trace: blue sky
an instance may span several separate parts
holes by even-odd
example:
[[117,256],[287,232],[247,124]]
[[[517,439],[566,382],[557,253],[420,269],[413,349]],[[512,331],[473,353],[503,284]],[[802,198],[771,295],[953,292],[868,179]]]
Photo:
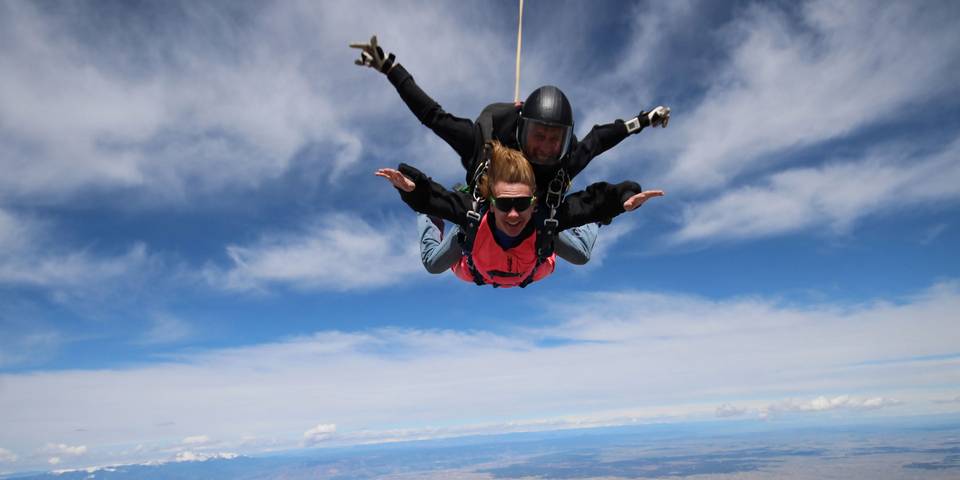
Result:
[[818,418],[955,413],[960,409],[960,296],[957,213],[960,209],[960,35],[956,2],[590,2],[551,2],[525,1],[521,97],[540,84],[557,84],[573,102],[577,133],[662,103],[674,109],[669,128],[643,131],[595,160],[576,182],[633,179],[668,193],[601,230],[594,259],[584,268],[561,263],[553,277],[523,290],[478,288],[448,275],[430,276],[419,266],[413,214],[373,170],[407,161],[449,185],[463,177],[455,153],[415,120],[383,76],[354,64],[350,44],[374,34],[448,111],[467,117],[513,95],[516,4],[441,2],[3,2],[0,6],[0,196],[0,432],[0,472],[157,460],[216,452],[254,453],[294,448],[470,434],[719,417],[771,421],[799,414]]

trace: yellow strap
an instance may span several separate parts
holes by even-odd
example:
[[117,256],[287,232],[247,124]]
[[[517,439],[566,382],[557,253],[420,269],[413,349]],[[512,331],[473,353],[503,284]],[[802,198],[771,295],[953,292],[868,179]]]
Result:
[[523,4],[523,0],[519,0],[519,8],[518,31],[517,41],[516,60],[515,94],[514,102],[519,102],[520,65],[520,61],[522,37],[522,22]]

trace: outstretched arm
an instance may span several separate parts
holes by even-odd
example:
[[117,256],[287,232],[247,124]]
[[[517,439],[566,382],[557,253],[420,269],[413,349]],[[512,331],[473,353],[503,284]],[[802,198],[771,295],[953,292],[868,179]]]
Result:
[[466,214],[470,209],[472,205],[469,195],[448,190],[412,166],[401,163],[397,169],[385,168],[378,169],[374,174],[388,180],[400,193],[402,200],[415,211],[429,215],[437,216],[460,225],[465,224],[467,219]]
[[659,106],[649,111],[642,111],[635,117],[626,121],[618,120],[608,124],[594,126],[588,134],[577,144],[564,161],[564,166],[571,177],[575,176],[585,168],[593,158],[614,147],[629,135],[638,133],[648,126],[666,128],[669,121],[670,111],[669,107]]
[[407,193],[415,191],[416,184],[409,178],[404,175],[398,170],[389,168],[380,168],[375,173],[375,175],[385,178],[397,189]]
[[589,185],[586,189],[571,194],[566,197],[558,210],[557,216],[561,230],[595,222],[605,222],[622,213],[635,210],[648,200],[665,194],[660,190],[643,191],[638,183],[630,181],[615,184],[604,182],[599,182]]
[[395,63],[395,57],[392,53],[385,57],[382,47],[378,45],[375,34],[367,44],[351,44],[350,47],[360,49],[361,59],[354,61],[357,65],[368,66],[387,75],[390,82],[394,85],[403,101],[420,122],[429,128],[455,150],[464,159],[471,157],[481,141],[473,121],[449,114],[417,85],[412,76],[399,63]]
[[665,195],[665,192],[661,190],[652,190],[648,191],[643,191],[631,197],[623,203],[624,210],[628,212],[632,211],[640,207],[649,199]]

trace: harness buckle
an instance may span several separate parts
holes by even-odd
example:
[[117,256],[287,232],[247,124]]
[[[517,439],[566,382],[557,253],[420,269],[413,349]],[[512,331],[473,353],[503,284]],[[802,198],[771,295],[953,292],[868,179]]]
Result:
[[564,189],[563,181],[558,178],[554,178],[548,185],[547,194],[544,200],[546,205],[552,208],[558,208],[561,202]]
[[549,218],[544,220],[543,224],[544,228],[544,233],[548,235],[554,235],[558,228],[559,224],[558,220],[554,218]]

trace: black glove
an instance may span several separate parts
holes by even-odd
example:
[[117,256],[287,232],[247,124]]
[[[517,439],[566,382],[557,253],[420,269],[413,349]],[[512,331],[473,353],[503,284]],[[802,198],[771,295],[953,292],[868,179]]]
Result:
[[361,50],[360,55],[360,59],[354,61],[356,65],[371,67],[385,74],[389,73],[394,65],[395,60],[395,56],[392,52],[387,56],[384,55],[384,51],[377,43],[377,36],[373,35],[368,44],[350,44],[350,48],[357,48]]

